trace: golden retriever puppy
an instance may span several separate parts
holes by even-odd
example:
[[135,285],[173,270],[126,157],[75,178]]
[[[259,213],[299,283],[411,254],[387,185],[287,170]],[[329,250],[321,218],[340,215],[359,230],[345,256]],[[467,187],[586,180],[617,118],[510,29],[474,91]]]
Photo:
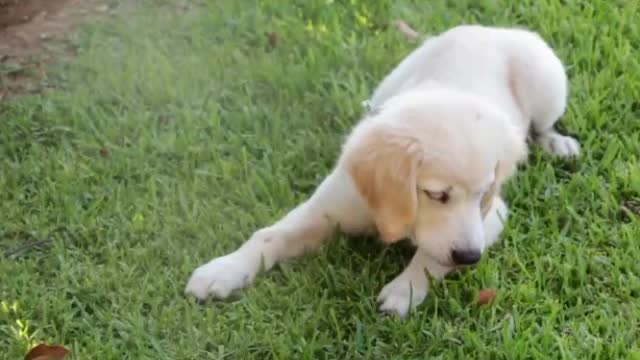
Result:
[[526,139],[531,125],[543,147],[557,155],[578,155],[578,141],[554,132],[553,125],[566,110],[567,80],[561,61],[537,34],[525,30],[470,26],[459,26],[428,40],[405,59],[379,85],[369,103],[371,111],[354,128],[345,143],[335,167],[306,202],[298,206],[274,224],[257,231],[236,251],[214,259],[194,271],[186,287],[186,292],[202,299],[209,297],[226,298],[232,291],[251,285],[260,269],[271,269],[276,263],[320,246],[336,227],[349,234],[376,232],[385,243],[392,243],[407,238],[416,246],[415,254],[405,270],[382,289],[378,298],[381,310],[404,317],[426,298],[429,284],[425,270],[435,279],[441,279],[453,269],[478,263],[486,249],[498,239],[508,210],[500,195],[500,189],[527,155]]

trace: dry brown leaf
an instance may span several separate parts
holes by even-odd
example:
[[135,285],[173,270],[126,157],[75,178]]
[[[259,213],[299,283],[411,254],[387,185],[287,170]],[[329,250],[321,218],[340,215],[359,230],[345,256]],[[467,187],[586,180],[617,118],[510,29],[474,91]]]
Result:
[[497,294],[497,290],[493,289],[483,289],[479,291],[477,303],[480,305],[484,305],[490,303],[496,298]]
[[100,151],[100,155],[105,158],[109,157],[110,153],[109,149],[106,147],[102,147]]
[[30,350],[25,356],[24,360],[60,360],[65,359],[69,354],[70,356],[70,351],[61,346],[54,345],[52,346],[44,344],[39,344]]
[[170,124],[174,120],[171,116],[165,115],[160,115],[158,119],[160,124],[164,126]]
[[276,47],[278,42],[278,36],[276,32],[271,32],[268,37],[268,39],[269,47],[272,49]]

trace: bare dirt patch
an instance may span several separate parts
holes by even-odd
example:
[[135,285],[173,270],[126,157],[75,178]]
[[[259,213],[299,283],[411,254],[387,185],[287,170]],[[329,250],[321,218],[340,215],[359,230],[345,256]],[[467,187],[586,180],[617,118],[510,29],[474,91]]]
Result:
[[0,29],[4,29],[8,27],[28,22],[41,13],[52,13],[60,9],[68,0],[0,0],[0,8],[2,11],[0,14]]
[[96,0],[0,0],[0,102],[18,94],[36,92],[40,90],[39,81],[44,73],[43,67],[61,53],[73,53],[73,48],[64,43],[60,40],[68,39],[78,21],[86,14],[93,13],[107,12],[110,8]]

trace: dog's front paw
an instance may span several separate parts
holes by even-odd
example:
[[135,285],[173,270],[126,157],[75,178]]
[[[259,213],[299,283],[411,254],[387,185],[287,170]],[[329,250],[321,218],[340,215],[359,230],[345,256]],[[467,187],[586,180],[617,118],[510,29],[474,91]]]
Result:
[[220,299],[227,298],[233,291],[247,286],[252,282],[254,275],[244,259],[233,254],[213,259],[208,263],[197,268],[193,273],[185,289],[185,294],[191,294],[203,301],[210,296]]
[[396,315],[404,319],[410,311],[423,302],[428,292],[428,281],[425,276],[423,279],[411,279],[403,273],[397,277],[383,288],[378,297],[378,302],[381,302],[380,310],[391,315]]
[[575,139],[569,136],[562,135],[555,132],[549,132],[549,133],[541,135],[538,140],[539,144],[548,152],[556,155],[562,157],[577,157],[580,152],[580,146],[579,142]]

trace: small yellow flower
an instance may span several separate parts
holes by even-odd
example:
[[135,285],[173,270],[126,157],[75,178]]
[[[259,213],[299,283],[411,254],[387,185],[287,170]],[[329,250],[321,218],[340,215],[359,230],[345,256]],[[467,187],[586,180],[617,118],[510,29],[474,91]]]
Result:
[[357,11],[355,15],[357,21],[360,25],[365,26],[368,24],[368,19],[365,15],[361,14],[358,12]]
[[141,213],[136,213],[133,217],[132,222],[134,226],[141,226],[144,222],[144,215]]

